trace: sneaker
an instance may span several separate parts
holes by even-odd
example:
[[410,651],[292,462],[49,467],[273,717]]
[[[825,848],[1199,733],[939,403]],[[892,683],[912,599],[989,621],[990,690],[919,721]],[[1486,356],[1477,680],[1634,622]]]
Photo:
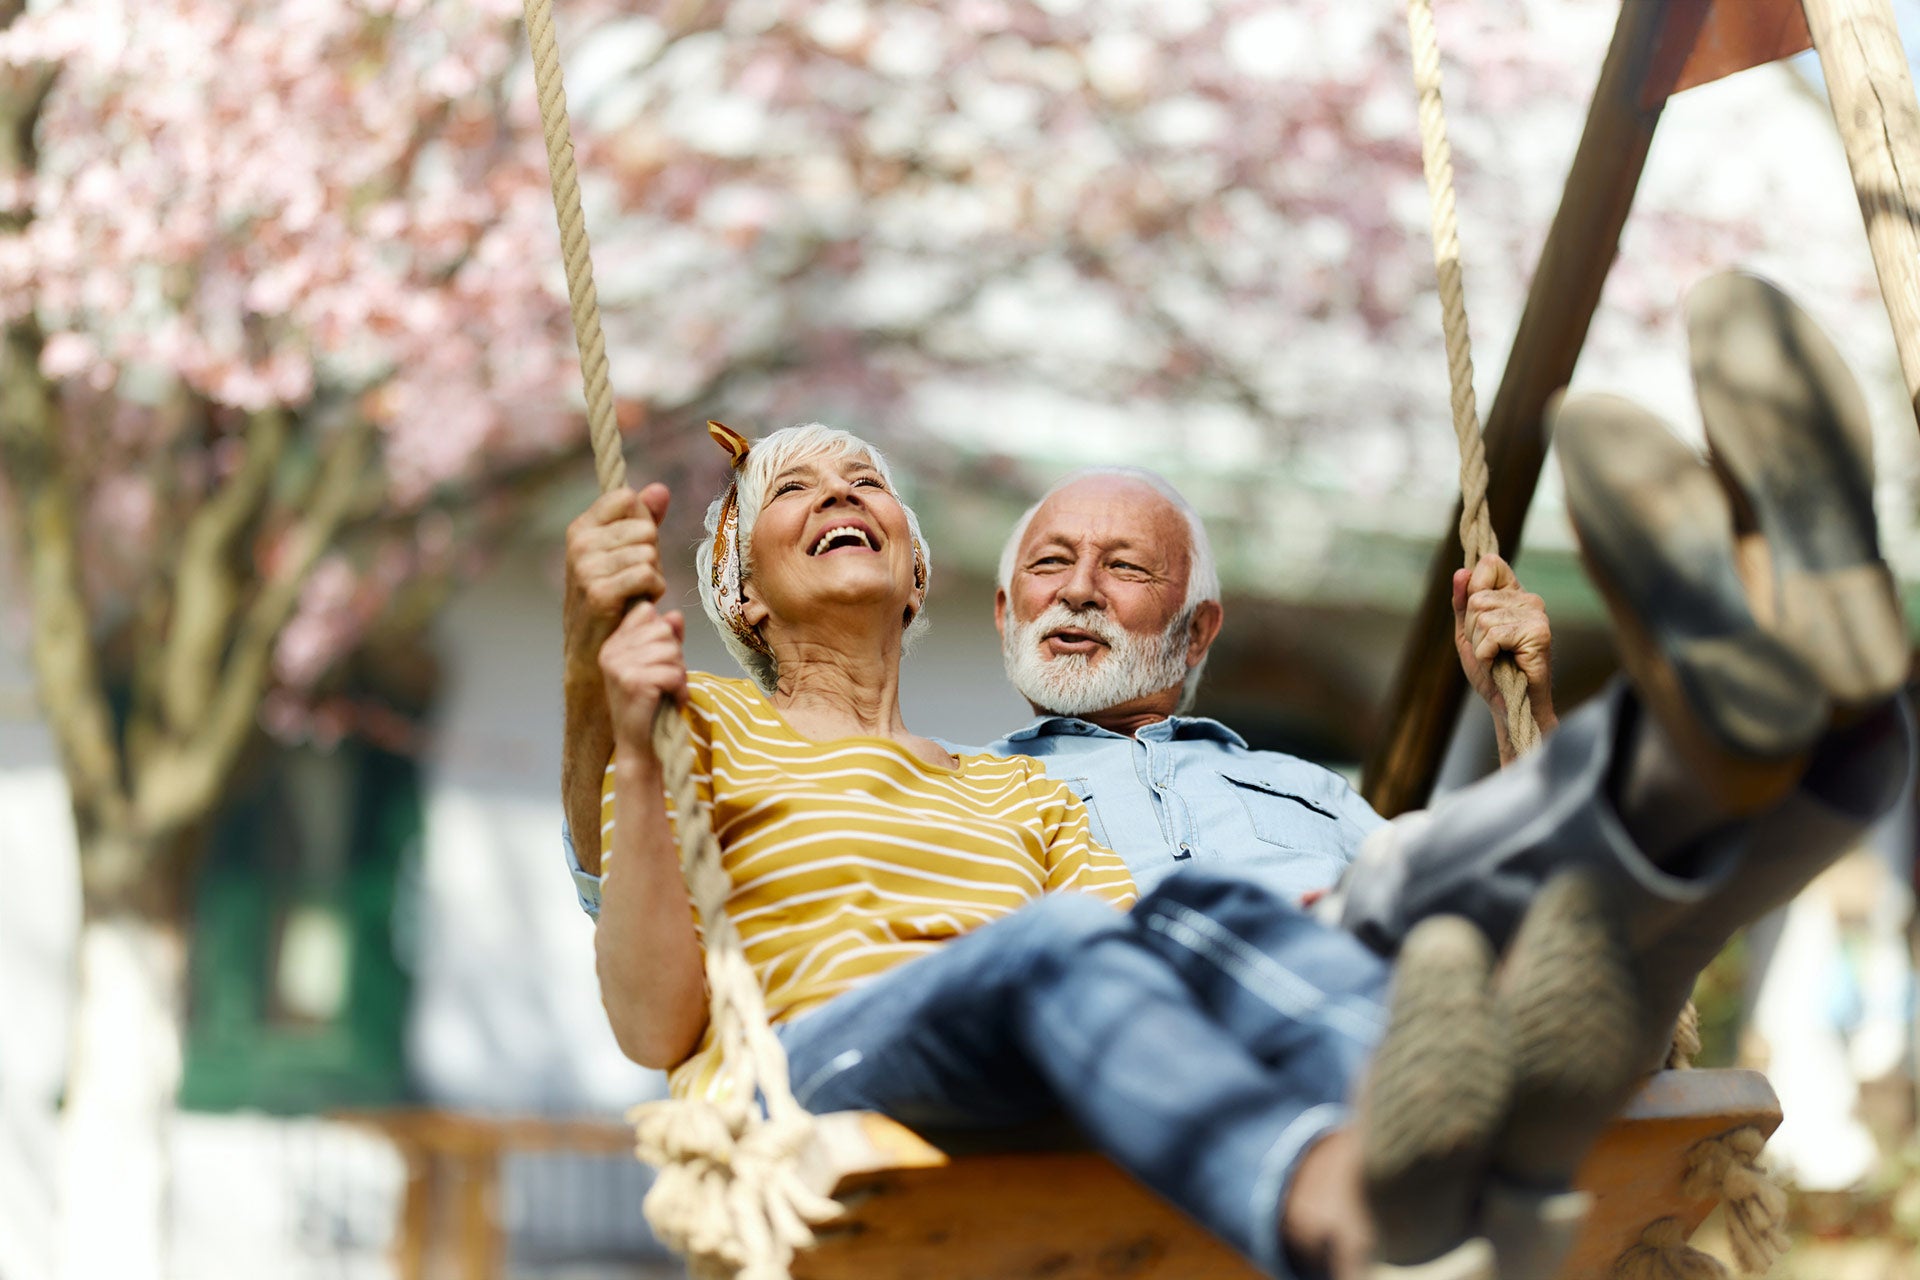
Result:
[[1840,353],[1807,314],[1774,285],[1751,275],[1727,273],[1695,286],[1688,299],[1688,328],[1693,375],[1714,465],[1731,493],[1755,612],[1816,674],[1842,714],[1884,703],[1909,674],[1910,649],[1893,576],[1880,556],[1874,512],[1871,427],[1866,401]]
[[1585,563],[1614,620],[1620,658],[1643,700],[1686,759],[1692,773],[1730,816],[1754,812],[1780,800],[1798,779],[1809,748],[1828,722],[1830,706],[1820,681],[1800,658],[1753,617],[1736,564],[1730,500],[1705,464],[1652,414],[1617,396],[1593,395],[1565,399],[1553,411],[1554,441],[1564,476],[1568,509]]
[[1460,917],[1438,916],[1423,921],[1410,932],[1396,961],[1387,1032],[1374,1056],[1359,1101],[1364,1184],[1375,1232],[1374,1280],[1493,1280],[1491,1248],[1471,1234],[1477,1199],[1509,1101],[1509,1051],[1488,984],[1494,957],[1479,929]]

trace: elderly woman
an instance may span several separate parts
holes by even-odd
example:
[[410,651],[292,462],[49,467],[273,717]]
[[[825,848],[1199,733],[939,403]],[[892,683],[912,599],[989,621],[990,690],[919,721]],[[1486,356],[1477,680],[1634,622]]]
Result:
[[[1417,928],[1405,946],[1390,1017],[1385,961],[1246,876],[1182,872],[1139,904],[1122,862],[1092,841],[1081,801],[1029,759],[955,754],[906,728],[898,703],[901,658],[921,620],[931,558],[880,454],[854,436],[815,425],[782,430],[755,445],[716,427],[734,458],[734,480],[709,511],[698,567],[703,605],[751,680],[686,672],[679,615],[637,605],[600,653],[617,745],[604,790],[606,870],[596,947],[604,999],[619,1044],[639,1063],[672,1069],[675,1091],[702,1090],[713,1074],[700,949],[678,863],[649,726],[661,698],[684,705],[733,892],[729,906],[789,1057],[797,1098],[812,1110],[874,1109],[916,1124],[1000,1124],[1066,1111],[1096,1144],[1271,1274],[1366,1275],[1372,1256],[1407,1265],[1442,1258],[1432,1276],[1492,1276],[1483,1246],[1467,1240],[1476,1192],[1508,1109],[1508,1066],[1485,942],[1461,921],[1442,917]],[[1614,940],[1579,885],[1544,897],[1533,913],[1579,967],[1606,970]],[[1371,1089],[1387,1103],[1349,1114],[1349,1095],[1377,1047]],[[1376,1241],[1366,1202],[1387,1219]]]

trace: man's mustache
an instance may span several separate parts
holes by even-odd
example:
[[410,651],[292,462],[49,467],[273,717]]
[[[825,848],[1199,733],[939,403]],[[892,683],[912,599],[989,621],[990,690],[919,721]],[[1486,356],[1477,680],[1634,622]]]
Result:
[[1057,602],[1028,624],[1031,633],[1038,641],[1057,631],[1066,630],[1079,631],[1104,644],[1112,646],[1125,638],[1124,630],[1105,615],[1093,611],[1077,610]]

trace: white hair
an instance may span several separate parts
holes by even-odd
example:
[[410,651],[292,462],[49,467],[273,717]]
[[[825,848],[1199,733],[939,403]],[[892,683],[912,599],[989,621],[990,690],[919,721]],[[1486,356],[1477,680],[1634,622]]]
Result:
[[[1181,609],[1167,631],[1185,633],[1200,604],[1221,601],[1220,580],[1210,539],[1199,513],[1170,481],[1150,469],[1126,466],[1102,465],[1079,468],[1058,480],[1018,518],[1003,548],[998,567],[998,588],[1007,593],[1011,612],[1012,584],[1020,548],[1035,516],[1050,499],[1074,484],[1091,478],[1114,477],[1141,483],[1165,499],[1181,516],[1187,528],[1189,557],[1186,595]],[[1192,709],[1209,653],[1186,674],[1176,713],[1183,714]]]
[[[753,443],[746,461],[737,474],[738,522],[736,540],[742,584],[751,577],[751,538],[770,480],[796,459],[823,452],[830,460],[858,453],[873,465],[900,503],[927,582],[931,574],[931,559],[917,516],[898,491],[887,462],[878,449],[853,434],[818,423],[807,423],[778,430]],[[724,491],[710,503],[704,521],[706,535],[696,548],[697,586],[702,606],[735,661],[760,688],[771,693],[778,683],[777,661],[747,645],[734,631],[721,612],[713,581],[714,543],[725,495]],[[909,648],[928,625],[923,601],[904,628],[903,649]]]

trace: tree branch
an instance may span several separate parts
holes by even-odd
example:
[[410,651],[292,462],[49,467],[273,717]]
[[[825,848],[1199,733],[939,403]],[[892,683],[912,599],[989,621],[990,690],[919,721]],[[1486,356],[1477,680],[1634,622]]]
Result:
[[289,436],[285,411],[275,407],[249,414],[244,459],[235,474],[190,517],[180,541],[174,595],[157,674],[157,702],[165,737],[187,737],[201,722],[213,698],[223,656],[239,611],[242,584],[235,570],[235,550],[240,537],[255,524],[271,492]]
[[[33,173],[37,163],[36,131],[42,108],[57,76],[57,68],[50,66],[0,68],[0,180]],[[0,30],[6,29],[24,13],[26,0],[0,0]],[[0,207],[0,233],[19,231],[30,217],[30,211],[9,211]]]
[[362,490],[373,447],[373,427],[357,417],[333,435],[302,515],[286,536],[277,569],[267,578],[240,622],[210,706],[190,738],[159,749],[136,783],[135,813],[142,829],[159,837],[206,813],[216,802],[255,726],[257,709],[270,681],[272,651],[315,565],[336,540]]
[[81,585],[75,504],[58,450],[59,411],[52,389],[38,368],[42,339],[37,325],[29,319],[7,327],[0,337],[0,459],[15,491],[33,620],[33,664],[47,720],[60,750],[77,813],[90,822],[116,826],[124,817],[126,804],[122,763],[94,649],[93,620]]
[[[33,620],[32,657],[42,705],[62,758],[76,814],[87,825],[116,825],[124,821],[127,804],[122,761],[94,650],[93,621],[81,582],[75,501],[59,447],[60,410],[54,390],[39,368],[44,339],[38,323],[30,316],[0,330],[0,462],[14,489]],[[24,68],[0,74],[0,179],[30,175],[37,165],[36,128],[56,71],[52,68]],[[0,234],[16,234],[26,226],[31,210],[0,211]],[[0,27],[9,26],[25,12],[25,0],[0,0]]]

